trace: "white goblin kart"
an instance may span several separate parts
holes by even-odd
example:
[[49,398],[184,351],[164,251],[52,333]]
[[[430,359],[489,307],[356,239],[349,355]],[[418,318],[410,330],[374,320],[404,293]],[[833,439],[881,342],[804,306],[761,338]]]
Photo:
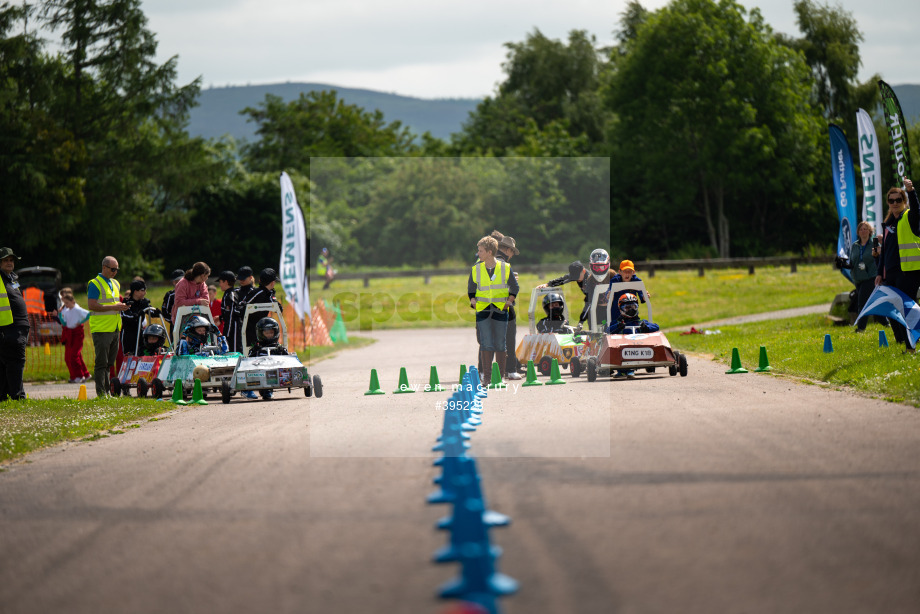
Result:
[[[597,322],[596,309],[599,298],[608,291],[608,287],[596,287],[594,293],[589,313],[590,339],[586,355],[586,368],[588,380],[595,381],[598,376],[610,376],[616,371],[644,369],[648,373],[654,373],[657,367],[667,367],[671,376],[677,375],[686,376],[688,371],[686,356],[672,348],[663,332],[642,333],[638,327],[627,328],[624,334],[607,334],[602,322]],[[613,322],[618,313],[616,304],[611,297],[616,293],[623,290],[629,290],[636,294],[642,292],[647,310],[647,320],[652,321],[652,307],[648,292],[642,281],[612,283],[609,288],[611,296],[607,306],[607,322]]]
[[[193,355],[181,355],[170,354],[163,359],[156,377],[149,383],[153,398],[160,398],[165,391],[173,389],[176,381],[181,379],[183,390],[183,400],[192,393],[195,378],[201,381],[202,391],[219,392],[223,383],[231,378],[237,363],[242,356],[238,351],[220,355],[217,328],[209,309],[205,306],[194,305],[178,307],[175,320],[180,324],[173,326],[171,337],[172,348],[178,348],[185,322],[190,318],[197,315],[209,321],[208,344],[201,347],[198,353]],[[141,385],[138,381],[138,391],[141,395]]]
[[221,394],[223,403],[229,403],[232,395],[236,392],[252,390],[259,392],[263,399],[270,400],[272,391],[278,389],[286,389],[290,392],[294,388],[303,388],[305,396],[321,397],[323,392],[322,383],[319,376],[310,377],[307,369],[295,354],[274,354],[249,357],[248,353],[252,345],[247,337],[247,325],[253,313],[268,312],[279,324],[281,330],[280,341],[287,339],[287,329],[278,304],[274,303],[250,304],[246,306],[242,326],[242,337],[244,356],[238,362],[231,378],[221,383]]
[[[560,288],[551,287],[541,288],[537,287],[532,290],[528,311],[529,333],[522,338],[515,352],[519,361],[526,364],[527,360],[532,360],[539,371],[545,376],[550,375],[552,359],[556,359],[560,368],[569,367],[572,377],[577,377],[584,369],[580,358],[585,349],[585,337],[581,332],[581,326],[560,328],[560,332],[548,333],[539,333],[536,328],[542,308],[543,297],[552,293],[562,293]],[[570,320],[567,302],[564,307],[565,321]]]

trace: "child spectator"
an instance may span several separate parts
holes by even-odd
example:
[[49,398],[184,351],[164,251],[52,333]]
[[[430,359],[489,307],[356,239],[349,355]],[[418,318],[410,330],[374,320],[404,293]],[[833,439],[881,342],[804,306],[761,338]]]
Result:
[[222,300],[217,297],[217,286],[211,283],[208,287],[208,292],[210,300],[209,306],[212,317],[215,322],[218,322],[218,327],[220,321]]
[[65,362],[68,368],[70,377],[69,383],[83,383],[89,379],[89,373],[82,356],[85,332],[83,324],[89,319],[90,315],[89,311],[79,306],[75,301],[70,288],[63,288],[60,294],[63,305],[57,316],[62,325],[62,342],[65,347]]
[[173,289],[168,291],[164,296],[160,311],[162,316],[170,326],[172,323],[172,318],[175,293],[175,287],[184,276],[185,272],[181,269],[175,269],[170,276],[173,285]]
[[176,321],[176,313],[179,307],[198,305],[209,309],[210,301],[207,284],[207,280],[210,275],[210,268],[205,262],[196,262],[193,267],[186,271],[175,287],[175,299],[172,306],[171,319],[174,326],[183,324]]
[[[240,283],[240,287],[234,291],[235,300],[231,314],[229,331],[230,347],[232,352],[242,352],[243,348],[242,339],[242,325],[245,306],[250,295],[256,291],[253,285],[254,280],[252,268],[248,266],[243,266],[238,270],[236,278]],[[257,398],[254,391],[245,391],[252,392],[252,398]]]
[[[632,261],[628,260],[623,260],[619,266],[619,273],[613,276],[610,281],[610,284],[623,282],[642,281],[635,273],[635,267]],[[615,293],[612,299],[612,304],[617,305],[620,298],[626,293],[631,292],[636,294],[640,302],[645,303],[644,293],[642,291],[622,290]]]
[[128,296],[121,301],[129,306],[128,310],[121,313],[122,322],[121,339],[122,351],[124,355],[138,355],[140,348],[140,328],[143,322],[145,309],[151,306],[146,296],[146,283],[141,279],[131,281]]
[[229,337],[230,327],[230,321],[237,298],[237,293],[235,288],[236,276],[232,271],[224,270],[218,277],[218,284],[223,293],[220,305],[219,326],[222,334]]

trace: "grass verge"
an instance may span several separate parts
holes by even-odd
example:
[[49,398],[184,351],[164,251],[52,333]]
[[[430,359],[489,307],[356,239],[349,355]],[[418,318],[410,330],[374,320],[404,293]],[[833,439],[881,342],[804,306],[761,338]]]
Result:
[[[673,346],[683,351],[709,354],[729,368],[733,349],[737,347],[743,368],[753,371],[759,364],[760,346],[766,347],[768,360],[774,374],[781,374],[823,382],[835,387],[845,387],[876,398],[920,407],[920,354],[905,354],[903,346],[895,345],[891,331],[872,322],[863,334],[856,334],[853,328],[830,326],[822,314],[787,319],[718,327],[719,334],[695,335],[680,335],[673,333],[668,336]],[[830,334],[834,352],[824,353],[825,334]],[[884,330],[890,347],[879,347],[879,330]],[[739,374],[734,377],[751,377]]]
[[297,355],[305,365],[309,365],[314,364],[321,360],[332,356],[343,350],[355,349],[368,346],[376,342],[374,338],[355,336],[350,336],[348,344],[340,344],[333,346],[312,346],[302,351],[297,352]]
[[42,399],[19,401],[7,401],[0,404],[0,463],[46,446],[70,439],[96,439],[124,433],[119,427],[126,423],[165,412],[175,408],[172,404],[145,399],[120,397],[79,401],[71,399]]

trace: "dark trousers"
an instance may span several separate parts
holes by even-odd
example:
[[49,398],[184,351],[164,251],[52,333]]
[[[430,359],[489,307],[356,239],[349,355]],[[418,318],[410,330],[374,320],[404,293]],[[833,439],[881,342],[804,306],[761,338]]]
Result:
[[520,365],[516,357],[516,313],[512,310],[510,315],[506,332],[506,350],[507,354],[506,365],[506,373],[511,373],[517,371]]
[[[888,285],[893,285],[903,292],[912,300],[917,301],[917,293],[920,288],[920,271],[901,271],[895,277],[895,283]],[[908,336],[907,329],[893,320],[890,323],[896,342],[911,345],[907,342]]]
[[119,347],[119,331],[94,333],[93,331],[92,336],[95,353],[94,378],[97,399],[111,395],[110,369],[115,368]]
[[[856,289],[857,291],[857,314],[860,313],[865,306],[868,299],[875,287],[875,279],[870,279],[859,282]],[[856,324],[859,331],[865,330],[868,323],[868,316],[859,319]]]
[[23,377],[26,354],[26,347],[29,335],[29,327],[11,325],[0,328],[0,402],[10,399],[17,400],[25,400],[25,395],[23,384]]

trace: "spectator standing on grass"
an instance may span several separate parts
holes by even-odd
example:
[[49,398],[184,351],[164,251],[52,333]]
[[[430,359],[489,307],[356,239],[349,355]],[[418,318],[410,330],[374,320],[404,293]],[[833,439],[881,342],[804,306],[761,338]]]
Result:
[[[889,211],[883,223],[883,235],[878,264],[878,273],[875,284],[895,287],[900,290],[912,300],[917,300],[917,292],[920,287],[920,231],[920,205],[911,180],[905,177],[903,181],[904,189],[893,187],[888,191],[887,198]],[[908,333],[902,325],[892,320],[891,327],[896,341],[907,345],[908,351],[912,352],[907,337]]]
[[220,307],[219,326],[222,334],[229,338],[230,328],[230,321],[233,310],[236,304],[237,294],[235,286],[236,280],[236,276],[231,270],[224,270],[218,277],[218,284],[223,293],[221,300]]
[[119,335],[121,328],[121,313],[129,308],[127,304],[119,302],[120,284],[115,278],[119,269],[117,260],[111,256],[106,256],[102,262],[102,271],[87,284],[88,307],[91,313],[89,320],[95,353],[94,375],[96,394],[98,398],[110,396],[110,369],[115,368],[119,346]]
[[10,247],[1,247],[0,252],[0,401],[11,400],[24,400],[23,376],[26,357],[26,349],[30,328],[26,304],[22,294],[16,273],[14,272],[16,261],[20,259]]
[[85,336],[84,323],[89,320],[90,312],[76,304],[71,288],[63,288],[60,293],[62,304],[60,311],[56,314],[62,326],[62,343],[65,348],[65,363],[68,368],[70,376],[69,383],[83,383],[89,379],[89,373],[82,356],[82,352]]
[[506,352],[506,332],[509,316],[508,309],[512,304],[519,290],[518,284],[508,262],[496,259],[499,243],[492,237],[488,236],[481,238],[477,245],[478,262],[473,265],[468,282],[468,293],[471,308],[476,309],[476,326],[479,332],[481,363],[483,367],[481,374],[483,385],[489,385],[491,365],[495,357],[502,378],[504,378],[507,361]]
[[210,268],[205,262],[196,262],[190,269],[185,272],[182,279],[176,284],[175,295],[171,315],[173,326],[182,326],[183,324],[176,321],[176,313],[179,307],[197,305],[202,307],[206,310],[210,309],[210,299],[207,284],[207,280],[210,275]]
[[185,271],[181,269],[175,269],[170,276],[173,285],[173,289],[169,290],[164,296],[161,307],[161,314],[164,319],[170,326],[172,323],[172,316],[175,297],[175,287],[184,276]]
[[[506,360],[505,371],[508,379],[515,380],[521,379],[521,367],[516,357],[516,311],[512,302],[508,309],[509,316],[506,331]],[[516,246],[515,238],[505,235],[498,242],[498,252],[495,257],[500,260],[510,263],[512,257],[520,253]],[[516,282],[517,280],[517,273],[513,273]]]
[[[869,222],[863,221],[857,225],[857,240],[851,245],[849,259],[853,282],[856,286],[857,296],[857,313],[861,312],[875,287],[875,279],[878,273],[871,237],[873,227]],[[868,315],[856,321],[856,332],[864,332],[868,322]]]
[[240,283],[240,287],[235,292],[235,302],[230,320],[230,328],[227,337],[231,352],[242,352],[242,326],[245,304],[248,298],[255,290],[253,286],[254,279],[252,268],[248,266],[243,266],[238,270],[236,278]]

